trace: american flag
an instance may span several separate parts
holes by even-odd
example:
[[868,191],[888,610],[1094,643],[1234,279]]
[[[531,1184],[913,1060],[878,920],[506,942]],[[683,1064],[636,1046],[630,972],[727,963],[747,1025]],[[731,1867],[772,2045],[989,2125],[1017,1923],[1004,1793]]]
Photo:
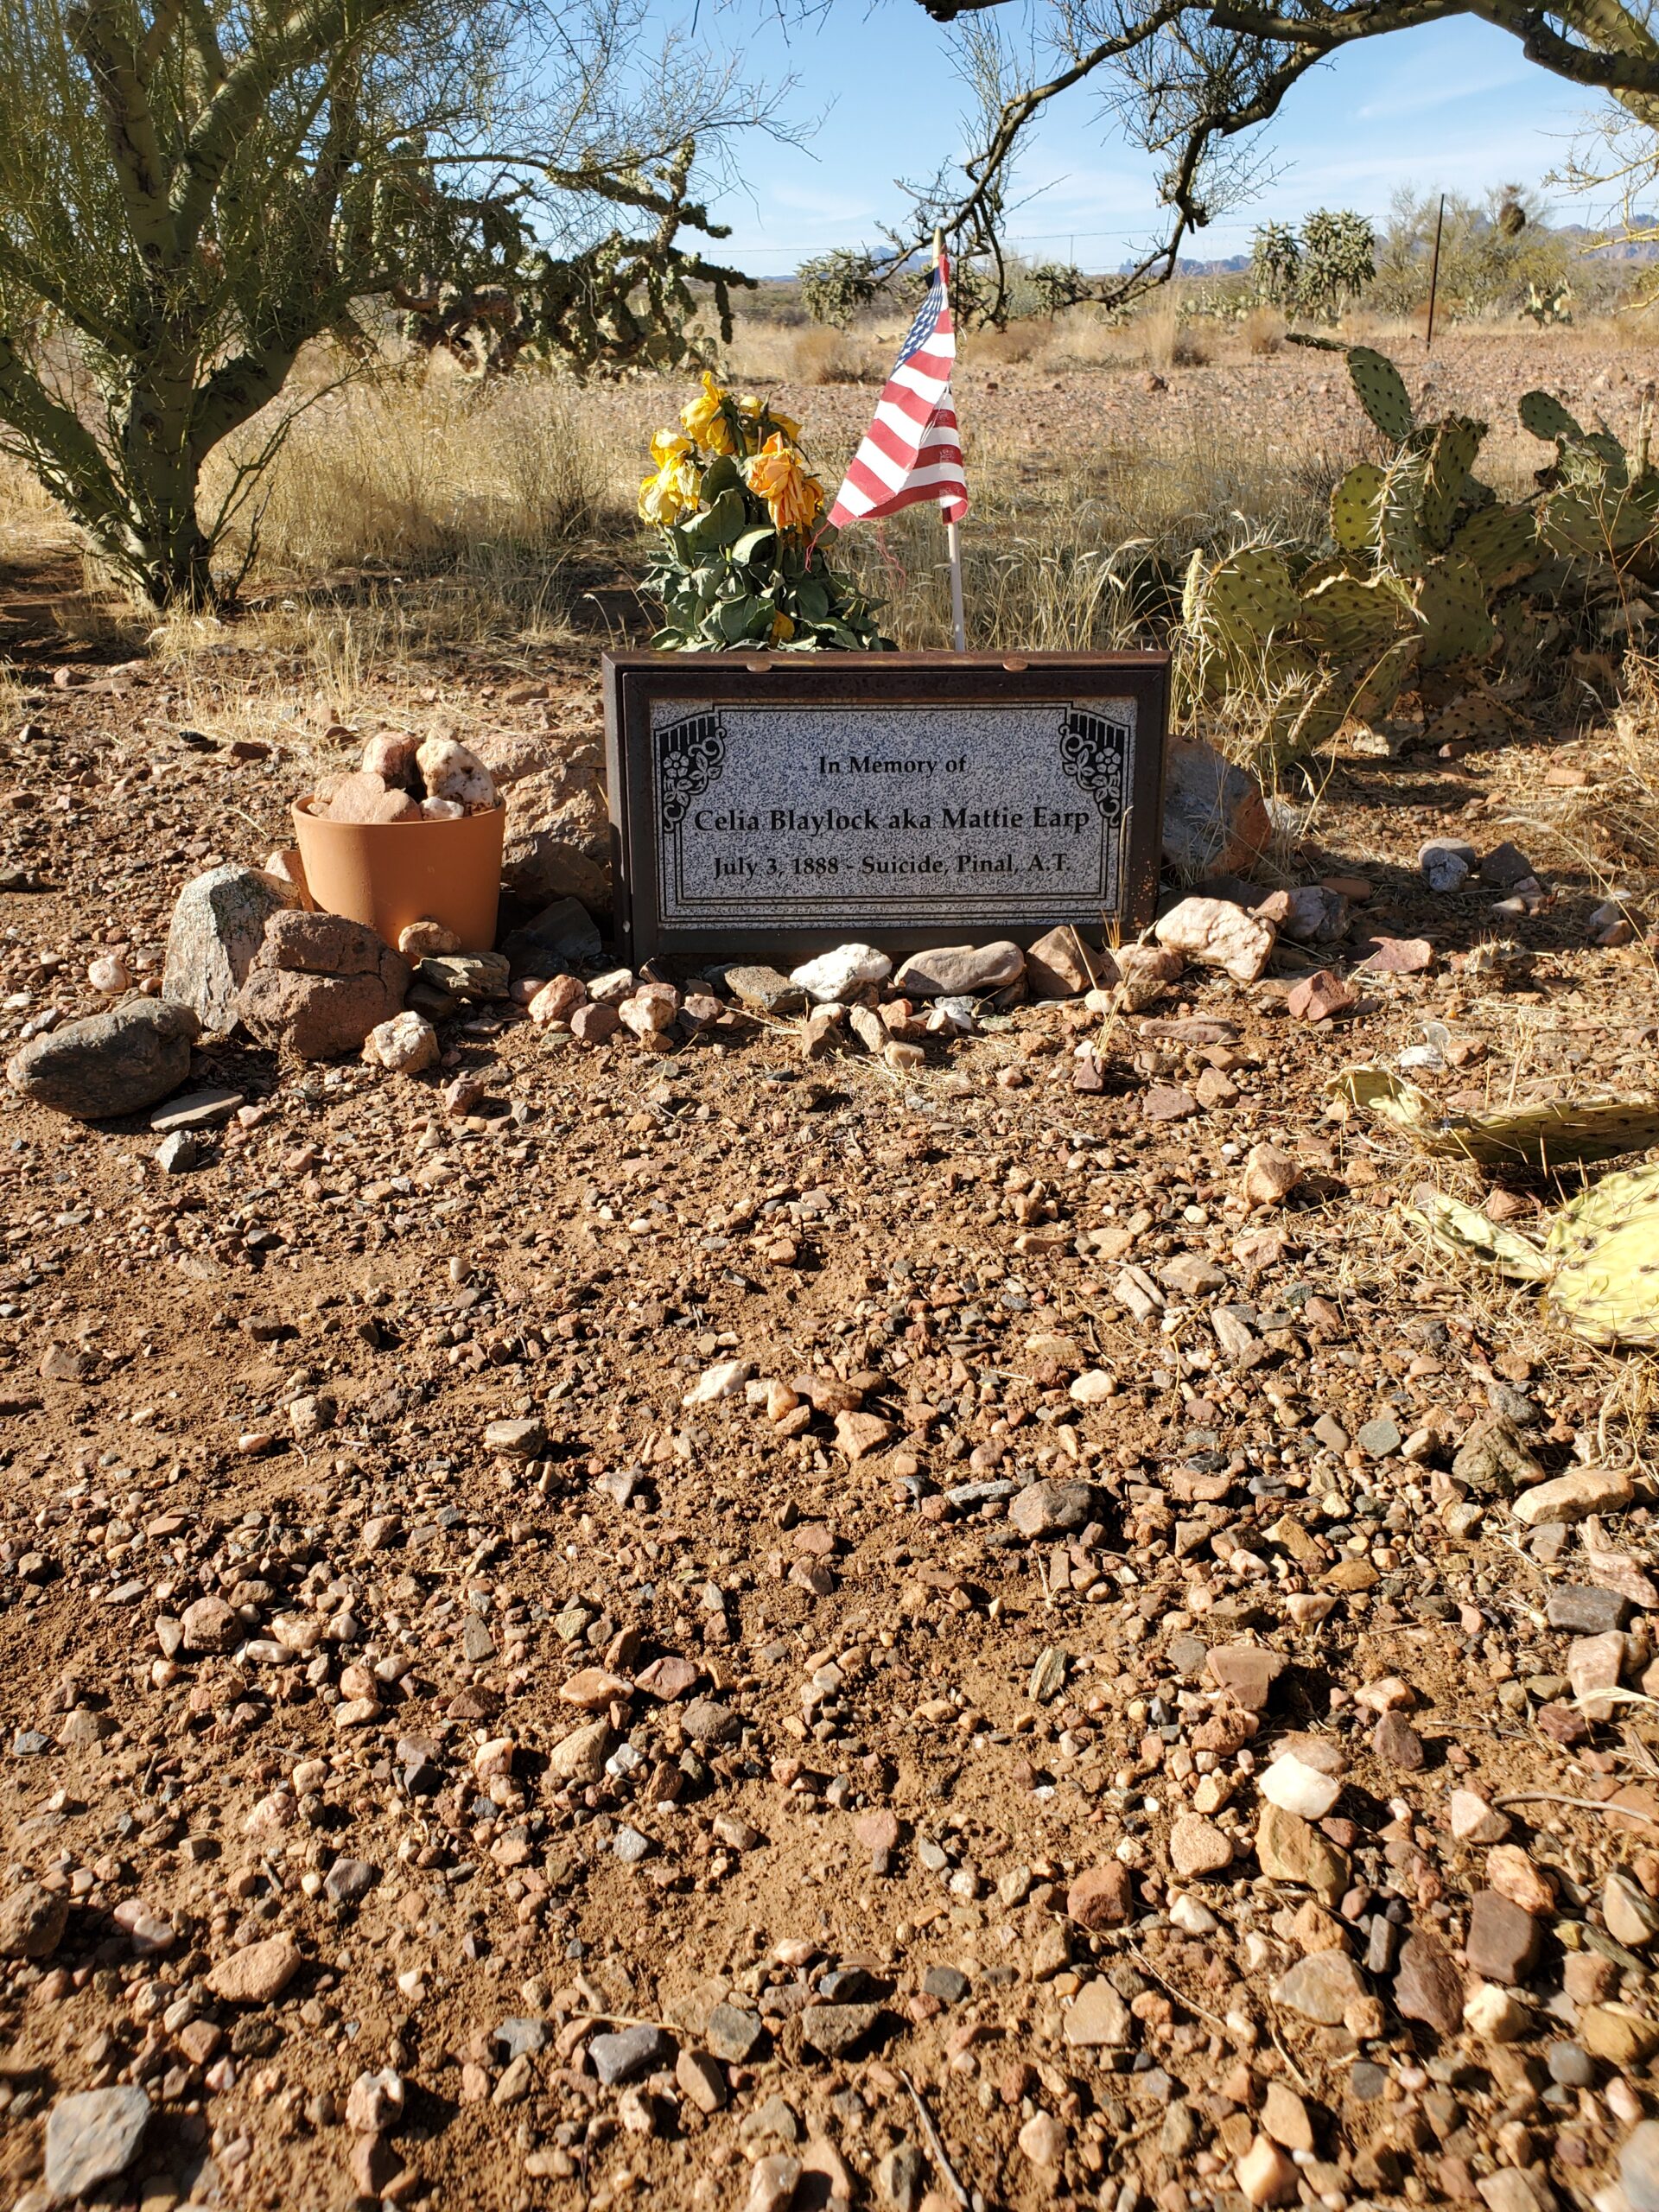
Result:
[[941,254],[927,293],[876,407],[873,421],[850,465],[828,518],[839,529],[854,521],[887,516],[921,499],[937,499],[948,523],[959,522],[968,511],[967,488],[950,381],[956,348],[949,296],[950,265]]

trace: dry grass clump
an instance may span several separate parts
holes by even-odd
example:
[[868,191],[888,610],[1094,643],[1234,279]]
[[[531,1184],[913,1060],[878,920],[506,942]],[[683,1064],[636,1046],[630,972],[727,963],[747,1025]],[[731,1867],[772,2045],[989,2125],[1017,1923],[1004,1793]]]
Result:
[[[594,423],[581,416],[575,396],[549,378],[531,376],[480,385],[441,372],[353,382],[319,398],[294,422],[248,517],[263,570],[309,577],[369,562],[410,567],[499,565],[501,555],[540,556],[594,531],[615,500],[613,484],[620,456],[605,452]],[[269,426],[258,420],[214,457],[206,490],[210,503],[235,466],[269,436]]]
[[1541,864],[1580,868],[1605,892],[1641,895],[1659,888],[1659,658],[1630,650],[1623,661],[1620,696],[1610,717],[1573,745],[1571,766],[1585,770],[1586,782],[1567,789],[1551,787],[1546,778],[1561,756],[1550,747],[1519,758],[1513,775],[1517,787],[1514,810],[1506,820]]

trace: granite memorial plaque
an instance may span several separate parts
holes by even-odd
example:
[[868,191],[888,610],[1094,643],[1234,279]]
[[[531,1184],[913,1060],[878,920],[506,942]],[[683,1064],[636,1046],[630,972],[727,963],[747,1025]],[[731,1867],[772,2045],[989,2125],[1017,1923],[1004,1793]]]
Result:
[[853,938],[893,951],[1006,937],[1027,944],[1059,923],[1132,933],[1151,918],[1156,891],[1169,673],[1165,653],[1092,656],[607,656],[604,670],[619,950],[632,963],[655,954],[788,960]]

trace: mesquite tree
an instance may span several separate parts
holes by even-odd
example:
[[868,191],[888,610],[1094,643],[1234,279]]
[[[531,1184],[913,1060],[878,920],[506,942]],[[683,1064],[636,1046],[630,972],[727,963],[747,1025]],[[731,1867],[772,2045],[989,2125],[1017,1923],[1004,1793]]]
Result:
[[363,350],[368,303],[416,294],[432,279],[508,282],[531,250],[563,270],[579,264],[619,206],[664,219],[714,228],[685,195],[689,137],[720,133],[763,113],[730,76],[675,53],[674,99],[641,75],[645,0],[0,0],[0,445],[23,458],[76,519],[101,561],[151,606],[213,602],[214,547],[292,418],[279,407],[265,416],[216,512],[199,512],[205,459],[281,395],[302,346],[327,334]]
[[1477,16],[1514,36],[1528,58],[1585,92],[1604,96],[1624,126],[1608,129],[1611,153],[1602,175],[1624,185],[1633,207],[1659,179],[1659,31],[1645,0],[1041,0],[1027,10],[1007,0],[918,0],[927,12],[954,32],[982,113],[975,149],[962,169],[913,189],[918,208],[912,250],[939,225],[948,232],[959,259],[975,253],[1001,290],[1007,284],[1001,236],[1013,165],[1037,118],[1081,85],[1093,91],[1110,114],[1160,163],[1160,194],[1171,216],[1163,233],[1132,269],[1096,280],[1091,296],[1116,307],[1173,274],[1185,238],[1247,194],[1260,171],[1251,141],[1306,74],[1348,45],[1382,35],[1462,16]]

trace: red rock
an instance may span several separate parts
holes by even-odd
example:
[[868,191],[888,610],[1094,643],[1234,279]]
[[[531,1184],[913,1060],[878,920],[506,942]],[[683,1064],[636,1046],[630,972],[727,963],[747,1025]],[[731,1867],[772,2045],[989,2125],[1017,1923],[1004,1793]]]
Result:
[[1072,1880],[1067,1892],[1066,1909],[1069,1918],[1090,1931],[1122,1923],[1130,1917],[1134,1909],[1132,1883],[1128,1868],[1116,1860],[1079,1872]]
[[1357,1003],[1358,995],[1345,981],[1327,969],[1321,969],[1299,982],[1287,995],[1286,1008],[1293,1019],[1311,1023],[1321,1022],[1351,1009]]
[[1190,1118],[1201,1110],[1197,1101],[1189,1091],[1179,1087],[1155,1084],[1149,1086],[1142,1097],[1141,1111],[1147,1120],[1157,1122],[1169,1122]]
[[1365,972],[1375,974],[1413,975],[1427,972],[1434,965],[1435,951],[1426,939],[1403,939],[1380,936],[1369,940],[1370,949],[1362,964]]
[[593,1003],[577,1007],[569,1016],[570,1033],[578,1044],[593,1046],[602,1044],[618,1033],[621,1027],[620,1017],[613,1005]]

